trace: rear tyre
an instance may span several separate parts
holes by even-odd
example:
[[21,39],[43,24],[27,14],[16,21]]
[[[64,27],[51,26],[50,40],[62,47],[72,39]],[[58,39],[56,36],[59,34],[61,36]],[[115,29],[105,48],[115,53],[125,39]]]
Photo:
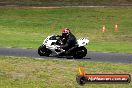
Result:
[[39,47],[38,50],[38,54],[41,56],[48,56],[52,53],[48,48],[47,50],[46,46],[43,46],[43,45]]
[[83,47],[79,47],[74,50],[73,57],[76,59],[80,59],[86,56],[87,52],[87,49],[86,48],[82,46]]

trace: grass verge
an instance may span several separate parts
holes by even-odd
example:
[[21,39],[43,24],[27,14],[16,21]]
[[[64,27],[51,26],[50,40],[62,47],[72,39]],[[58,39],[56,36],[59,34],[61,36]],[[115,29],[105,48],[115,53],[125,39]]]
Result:
[[9,4],[13,5],[11,4],[15,5],[13,4],[18,5],[25,5],[30,6],[28,5],[33,6],[33,5],[40,6],[65,6],[63,5],[69,6],[67,5],[71,6],[80,5],[86,5],[84,6],[89,5],[131,5],[132,1],[130,0],[115,0],[117,1],[113,0],[101,0],[103,1],[97,0],[54,0],[56,1],[52,0],[34,0],[36,1],[32,0],[22,0],[24,1],[13,0],[9,1],[11,0],[3,0],[5,1],[0,1],[0,4],[3,5],[9,5],[7,4],[11,5]]
[[[78,37],[76,38],[85,37],[89,37],[90,41],[90,42],[89,46],[87,46],[90,51],[100,51],[117,52],[128,53],[132,53],[132,25],[131,27],[132,21],[129,19],[132,19],[132,15],[131,17],[132,11],[132,7],[120,7],[94,8],[90,8],[86,7],[82,8],[76,7],[72,7],[52,8],[41,8],[21,7],[2,7],[1,5],[0,10],[0,47],[17,47],[34,48],[38,48],[41,44],[44,38],[45,38],[49,35],[54,34],[61,34],[61,29],[65,27],[66,27],[70,28],[73,33]],[[115,23],[118,23],[119,32],[114,32],[114,27]],[[107,32],[102,34],[101,30],[103,25],[106,25]]]
[[[132,76],[132,68],[131,70],[132,64],[125,64],[121,63],[115,64],[117,63],[98,62],[86,61],[68,60],[42,59],[27,58],[11,57],[0,57],[0,87],[5,88],[82,88],[81,86],[77,84],[75,78],[76,78],[76,74],[78,74],[78,67],[81,65],[85,68],[87,73],[92,74],[92,73],[102,74],[120,74],[118,73],[127,74],[131,74]],[[87,84],[82,87],[84,88],[130,88],[132,85],[132,83],[128,84]]]

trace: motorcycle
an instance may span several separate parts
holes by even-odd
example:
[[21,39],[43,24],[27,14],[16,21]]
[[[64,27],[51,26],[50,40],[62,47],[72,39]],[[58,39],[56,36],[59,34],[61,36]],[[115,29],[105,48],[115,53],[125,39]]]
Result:
[[77,40],[77,45],[76,45],[67,51],[63,50],[65,49],[60,48],[60,46],[62,42],[60,38],[60,36],[55,35],[51,35],[49,36],[45,39],[44,39],[43,43],[38,49],[38,54],[41,56],[47,56],[51,55],[56,56],[71,56],[76,59],[80,59],[86,56],[87,52],[87,50],[84,46],[88,44],[89,42],[90,41],[86,38],[81,38]]

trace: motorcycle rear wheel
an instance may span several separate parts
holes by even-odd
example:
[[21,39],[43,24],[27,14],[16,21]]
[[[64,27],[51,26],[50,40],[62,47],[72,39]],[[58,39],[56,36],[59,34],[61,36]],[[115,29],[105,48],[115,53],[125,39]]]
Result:
[[74,50],[73,57],[76,59],[80,59],[86,56],[87,52],[87,49],[83,46],[81,47],[79,47]]

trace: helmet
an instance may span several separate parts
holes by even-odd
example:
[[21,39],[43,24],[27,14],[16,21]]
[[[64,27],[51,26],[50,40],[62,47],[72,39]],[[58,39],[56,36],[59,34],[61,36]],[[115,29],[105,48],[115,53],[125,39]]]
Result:
[[64,28],[63,30],[62,28],[62,36],[66,37],[70,34],[70,30],[68,28]]
[[70,30],[68,28],[64,28],[63,30],[62,28],[62,33],[70,33]]
[[68,28],[64,28],[63,30],[62,28],[62,33],[68,33],[69,35],[70,31]]

